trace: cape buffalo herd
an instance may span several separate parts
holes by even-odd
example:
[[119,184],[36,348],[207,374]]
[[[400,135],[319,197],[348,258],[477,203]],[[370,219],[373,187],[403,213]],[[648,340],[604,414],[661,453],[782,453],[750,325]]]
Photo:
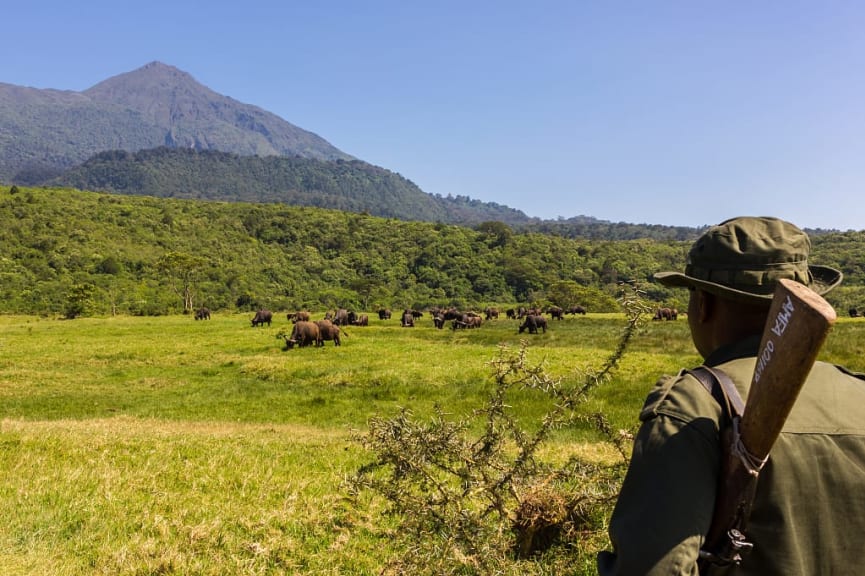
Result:
[[[322,320],[314,320],[311,313],[305,309],[287,313],[286,318],[291,324],[290,334],[281,329],[276,336],[285,340],[285,349],[308,347],[323,347],[326,341],[332,341],[335,346],[341,346],[343,337],[348,336],[343,326],[369,326],[369,315],[359,313],[347,308],[326,311]],[[580,305],[565,307],[551,305],[542,309],[538,306],[509,308],[503,312],[508,319],[521,321],[517,332],[521,334],[527,331],[531,334],[545,333],[549,325],[546,314],[552,320],[564,320],[564,314],[586,314],[586,308]],[[436,329],[442,329],[448,320],[453,330],[481,328],[485,321],[498,321],[501,309],[494,307],[485,307],[482,313],[470,310],[464,311],[452,307],[433,307],[428,309]],[[407,307],[398,317],[401,327],[415,327],[418,318],[425,316],[423,311]],[[271,326],[274,313],[263,307],[256,311],[251,323],[253,327]],[[676,319],[677,312],[675,308],[658,308],[654,319]],[[210,310],[202,306],[194,312],[196,320],[210,319]],[[393,316],[389,308],[379,307],[376,313],[381,321],[389,320]],[[851,309],[851,317],[857,312]]]
[[678,310],[675,308],[666,307],[662,307],[657,309],[656,313],[653,318],[653,320],[676,320],[678,316]]

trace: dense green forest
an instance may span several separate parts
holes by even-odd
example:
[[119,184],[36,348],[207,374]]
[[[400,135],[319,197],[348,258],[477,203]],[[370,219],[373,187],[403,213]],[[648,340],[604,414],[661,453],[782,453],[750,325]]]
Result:
[[444,197],[427,194],[411,181],[392,171],[358,160],[325,160],[295,156],[245,156],[218,151],[161,147],[135,152],[117,150],[99,153],[53,180],[52,185],[117,193],[160,197],[260,203],[264,202],[334,209],[400,219],[466,224],[492,220],[510,223],[525,223],[531,221],[523,212],[497,204],[475,201],[465,197]]
[[[650,281],[654,271],[682,268],[689,241],[624,240],[606,241],[518,231],[501,222],[485,222],[473,227],[406,221],[327,209],[270,204],[170,199],[78,191],[68,189],[11,187],[0,192],[0,312],[75,316],[119,314],[154,315],[184,312],[203,305],[215,310],[251,310],[261,306],[282,310],[344,307],[370,311],[384,305],[395,309],[450,305],[463,308],[524,303],[586,304],[590,311],[614,311],[620,282],[634,282],[651,300],[684,307],[684,293],[668,290]],[[865,303],[865,232],[822,234],[814,238],[814,261],[839,267],[845,272],[845,286],[832,294],[829,300],[842,310]]]

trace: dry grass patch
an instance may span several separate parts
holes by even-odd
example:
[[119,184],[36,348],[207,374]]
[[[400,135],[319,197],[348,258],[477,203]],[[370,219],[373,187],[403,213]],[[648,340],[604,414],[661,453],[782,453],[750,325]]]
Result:
[[[348,561],[341,554],[355,555],[351,548],[367,544],[354,542],[338,488],[343,476],[357,465],[358,449],[350,444],[348,431],[288,425],[171,422],[124,417],[84,421],[31,421],[6,419],[0,422],[0,464],[5,472],[0,483],[0,558],[33,558],[17,562],[20,574],[274,574],[312,571],[325,573]],[[364,555],[375,561],[375,552],[366,551]]]

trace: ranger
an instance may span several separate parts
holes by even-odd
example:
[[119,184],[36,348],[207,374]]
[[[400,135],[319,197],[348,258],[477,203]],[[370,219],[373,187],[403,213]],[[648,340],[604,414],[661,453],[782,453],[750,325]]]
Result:
[[[760,474],[747,533],[753,548],[738,565],[706,568],[706,574],[801,575],[861,575],[865,561],[865,424],[865,376],[819,360],[813,367]],[[698,574],[698,558],[711,522],[719,478],[722,449],[720,435],[725,423],[723,406],[689,370],[661,378],[651,391],[640,414],[641,426],[635,441],[632,459],[608,528],[613,548],[598,555],[599,575],[653,575]],[[687,316],[694,344],[707,366],[729,376],[742,398],[747,398],[761,336],[775,287],[783,277],[803,284],[823,295],[842,282],[839,270],[810,264],[810,239],[795,225],[775,218],[740,217],[710,228],[691,247],[684,273],[667,272],[654,275],[663,285],[690,289]]]

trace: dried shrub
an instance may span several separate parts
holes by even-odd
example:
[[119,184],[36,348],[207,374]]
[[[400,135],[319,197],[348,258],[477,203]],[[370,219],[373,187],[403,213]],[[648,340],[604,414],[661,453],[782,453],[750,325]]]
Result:
[[[620,300],[627,320],[617,346],[598,371],[587,371],[574,385],[550,377],[540,365],[530,365],[525,341],[516,352],[502,346],[490,364],[495,386],[486,404],[463,419],[449,418],[440,408],[427,422],[417,420],[408,408],[391,418],[373,418],[368,431],[357,440],[376,457],[348,480],[348,492],[355,496],[369,490],[383,497],[400,524],[393,536],[405,552],[383,571],[387,574],[525,574],[544,569],[544,563],[587,540],[598,539],[609,506],[616,497],[627,462],[632,434],[612,429],[603,414],[586,413],[581,409],[592,390],[612,376],[632,337],[650,309],[635,289],[626,287]],[[599,464],[572,457],[563,464],[554,465],[541,459],[539,450],[553,431],[589,421],[617,450],[619,457],[610,464]],[[508,398],[513,390],[535,390],[549,400],[549,408],[530,432],[520,425]]]

